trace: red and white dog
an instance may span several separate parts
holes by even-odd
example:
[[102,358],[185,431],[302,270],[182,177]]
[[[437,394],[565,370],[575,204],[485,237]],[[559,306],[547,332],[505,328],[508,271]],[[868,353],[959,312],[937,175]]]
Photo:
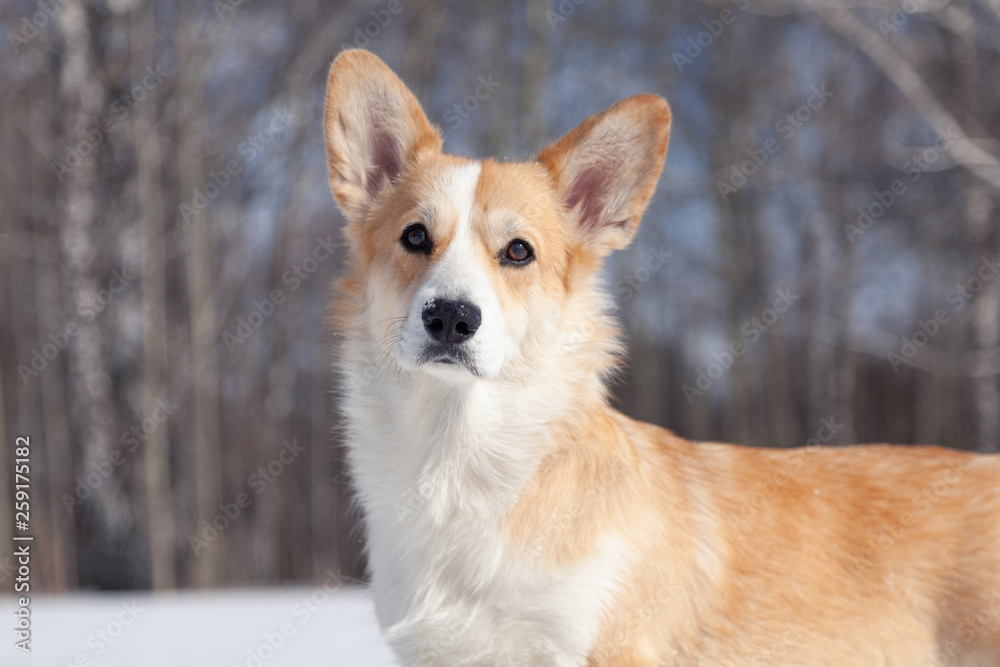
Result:
[[332,307],[351,469],[365,522],[377,616],[391,645],[406,666],[755,665],[1000,665],[1000,458],[929,447],[808,448],[788,451],[688,442],[661,428],[632,420],[609,407],[606,379],[620,361],[621,346],[598,277],[603,257],[629,243],[658,181],[668,144],[671,115],[665,100],[648,94],[631,97],[590,118],[525,164],[444,155],[441,138],[405,85],[375,55],[354,49],[338,56],[330,71],[324,125],[331,188],[347,220],[348,268]]

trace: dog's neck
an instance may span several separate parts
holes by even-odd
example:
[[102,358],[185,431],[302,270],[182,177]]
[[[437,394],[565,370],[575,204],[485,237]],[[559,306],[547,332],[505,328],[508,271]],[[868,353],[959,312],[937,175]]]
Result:
[[[511,508],[528,477],[555,445],[549,432],[554,425],[583,421],[578,415],[606,408],[606,384],[620,353],[614,319],[603,314],[604,296],[594,288],[565,304],[558,340],[544,342],[548,355],[513,363],[498,379],[453,382],[422,370],[404,371],[393,365],[377,336],[345,340],[340,364],[343,380],[342,406],[346,417],[350,461],[360,496],[369,520],[396,520],[423,511],[442,522],[466,513],[479,519],[498,518]],[[366,332],[370,326],[352,328]]]
[[577,291],[562,308],[557,338],[532,347],[549,351],[547,355],[511,365],[498,379],[451,382],[423,370],[405,371],[385,362],[384,338],[356,333],[370,331],[364,304],[345,299],[339,305],[340,316],[359,318],[340,329],[341,408],[344,414],[348,456],[358,503],[364,511],[370,569],[380,622],[389,628],[410,610],[431,604],[444,589],[459,598],[476,597],[474,592],[498,585],[496,575],[506,554],[505,525],[547,457],[560,457],[561,448],[595,446],[587,432],[595,420],[609,422],[606,383],[621,356],[616,323],[603,313],[605,298],[597,289]]

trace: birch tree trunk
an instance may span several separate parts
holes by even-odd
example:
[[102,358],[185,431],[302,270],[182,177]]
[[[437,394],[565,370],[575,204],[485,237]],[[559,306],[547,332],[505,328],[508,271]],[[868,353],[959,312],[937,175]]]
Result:
[[[82,453],[81,469],[86,469],[107,462],[117,440],[115,429],[115,408],[107,366],[106,339],[96,318],[80,318],[79,333],[71,339],[69,346],[70,375],[68,382],[74,399],[71,417],[77,431]],[[84,312],[96,302],[100,284],[96,271],[100,249],[95,240],[95,227],[98,220],[94,194],[97,183],[97,155],[91,155],[64,174],[60,237],[70,309],[72,313]],[[91,44],[96,40],[91,33],[84,5],[81,0],[67,0],[58,16],[65,47],[60,74],[60,87],[64,112],[63,139],[75,144],[86,130],[94,126],[106,98],[100,78],[95,74]],[[113,543],[122,539],[130,523],[129,502],[116,484],[101,484],[88,500],[89,510],[95,514],[93,541],[97,543]]]

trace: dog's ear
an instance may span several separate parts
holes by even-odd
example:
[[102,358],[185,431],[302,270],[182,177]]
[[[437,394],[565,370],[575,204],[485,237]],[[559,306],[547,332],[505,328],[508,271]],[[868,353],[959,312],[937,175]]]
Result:
[[546,166],[554,180],[564,203],[587,244],[603,254],[628,244],[653,193],[664,162],[670,134],[671,114],[667,103],[661,97],[646,94],[630,97],[587,119],[561,139],[543,149],[537,159]]
[[383,61],[369,52],[355,49],[343,52],[336,58],[329,72],[324,117],[324,132],[331,189],[340,207],[351,222],[362,219],[371,202],[387,187],[391,185],[426,152],[440,152],[442,144],[441,137],[427,119],[415,97]]

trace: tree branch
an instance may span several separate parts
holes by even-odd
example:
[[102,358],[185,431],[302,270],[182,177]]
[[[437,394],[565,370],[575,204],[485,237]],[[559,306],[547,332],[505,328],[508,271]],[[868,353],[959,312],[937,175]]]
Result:
[[935,128],[939,134],[952,126],[958,136],[953,140],[949,151],[953,158],[1000,193],[1000,159],[982,149],[968,137],[954,116],[946,110],[917,71],[901,56],[874,30],[863,23],[847,10],[837,9],[817,8],[817,12],[830,28],[859,47],[912,104]]

